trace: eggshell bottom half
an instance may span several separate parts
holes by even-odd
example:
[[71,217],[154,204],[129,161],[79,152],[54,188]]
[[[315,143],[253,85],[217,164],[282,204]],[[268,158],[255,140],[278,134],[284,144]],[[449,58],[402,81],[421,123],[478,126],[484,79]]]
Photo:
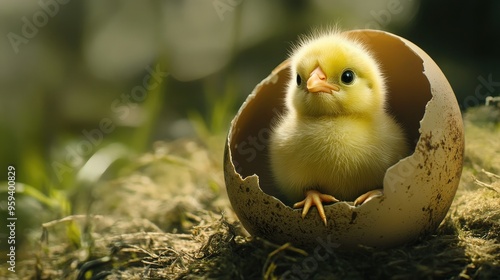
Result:
[[371,30],[348,31],[348,35],[361,40],[371,51],[379,62],[386,77],[389,97],[388,109],[403,126],[409,142],[413,145],[414,153],[388,169],[384,179],[384,196],[370,201],[358,207],[353,207],[351,202],[341,202],[325,206],[328,225],[323,224],[315,208],[311,209],[305,218],[301,219],[301,210],[289,208],[292,202],[286,201],[274,186],[269,162],[268,149],[271,126],[284,108],[284,99],[289,75],[288,60],[282,63],[254,89],[240,109],[231,126],[226,145],[224,164],[225,177],[228,195],[232,205],[242,224],[250,234],[262,237],[279,244],[289,242],[302,246],[329,246],[337,248],[353,248],[359,244],[376,247],[389,247],[412,241],[423,235],[435,230],[448,211],[459,183],[463,162],[464,140],[462,119],[455,96],[447,80],[439,68],[429,56],[411,42],[390,33]]

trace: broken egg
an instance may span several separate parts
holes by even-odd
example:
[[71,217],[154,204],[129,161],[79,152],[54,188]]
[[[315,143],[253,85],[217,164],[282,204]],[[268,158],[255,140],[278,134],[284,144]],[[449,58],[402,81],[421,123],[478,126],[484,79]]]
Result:
[[376,30],[353,30],[346,33],[364,43],[377,59],[386,78],[388,97],[388,109],[404,129],[413,151],[410,156],[402,159],[386,171],[383,183],[384,196],[374,198],[360,206],[354,207],[352,202],[344,201],[324,206],[328,222],[326,227],[316,211],[310,211],[303,220],[301,214],[302,209],[292,209],[273,183],[268,152],[271,128],[276,119],[285,108],[284,99],[290,74],[289,62],[285,61],[257,86],[247,98],[233,120],[228,134],[224,157],[224,172],[228,195],[233,208],[245,229],[251,234],[279,244],[289,242],[301,246],[312,246],[326,243],[338,248],[351,248],[361,245],[382,248],[395,246],[416,240],[423,235],[433,232],[444,218],[452,202],[458,186],[463,166],[464,134],[461,113],[454,93],[445,76],[433,60],[419,47],[407,40],[396,35]]

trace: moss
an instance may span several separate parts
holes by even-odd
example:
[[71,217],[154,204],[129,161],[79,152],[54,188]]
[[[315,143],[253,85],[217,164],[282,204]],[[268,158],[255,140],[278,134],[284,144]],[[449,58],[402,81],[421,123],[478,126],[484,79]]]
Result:
[[168,143],[157,143],[153,151],[140,157],[127,175],[95,187],[93,191],[94,200],[91,205],[90,215],[71,216],[44,225],[42,238],[36,247],[34,257],[20,263],[21,271],[15,275],[19,278],[37,279],[367,279],[499,279],[500,271],[500,192],[500,161],[499,126],[491,117],[491,108],[470,110],[464,117],[466,132],[466,159],[459,189],[450,210],[436,232],[414,243],[386,250],[363,248],[350,252],[333,252],[320,261],[306,248],[298,248],[290,244],[274,244],[262,239],[250,237],[239,225],[226,196],[223,183],[221,151],[210,151],[197,142],[184,140]]

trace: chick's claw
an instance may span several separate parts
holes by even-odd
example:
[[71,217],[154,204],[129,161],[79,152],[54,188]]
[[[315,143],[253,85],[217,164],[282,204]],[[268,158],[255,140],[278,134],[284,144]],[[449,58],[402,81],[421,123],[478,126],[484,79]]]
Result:
[[367,193],[363,194],[357,198],[354,202],[354,206],[358,206],[369,201],[370,200],[376,197],[384,196],[383,195],[383,190],[381,189],[375,189],[377,190],[368,191]]
[[295,208],[299,208],[303,207],[302,218],[304,218],[312,205],[316,206],[316,207],[321,218],[326,227],[327,224],[326,215],[324,211],[323,205],[322,203],[338,202],[339,200],[334,197],[330,195],[324,194],[314,190],[310,190],[306,192],[306,198],[303,200],[294,204],[293,207]]

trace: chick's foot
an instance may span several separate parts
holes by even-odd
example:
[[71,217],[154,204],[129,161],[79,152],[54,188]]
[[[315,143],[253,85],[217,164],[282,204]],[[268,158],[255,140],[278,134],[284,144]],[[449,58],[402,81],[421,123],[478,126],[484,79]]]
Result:
[[376,197],[384,196],[383,195],[383,190],[381,189],[375,189],[377,190],[368,191],[367,193],[363,194],[357,198],[354,202],[354,206],[358,206],[369,201],[370,200]]
[[302,218],[304,218],[312,205],[316,206],[316,207],[321,218],[326,227],[327,223],[326,217],[322,203],[338,202],[339,200],[334,197],[330,195],[324,194],[314,190],[310,190],[306,192],[306,198],[303,200],[294,204],[293,207],[296,208],[303,208],[302,213]]

